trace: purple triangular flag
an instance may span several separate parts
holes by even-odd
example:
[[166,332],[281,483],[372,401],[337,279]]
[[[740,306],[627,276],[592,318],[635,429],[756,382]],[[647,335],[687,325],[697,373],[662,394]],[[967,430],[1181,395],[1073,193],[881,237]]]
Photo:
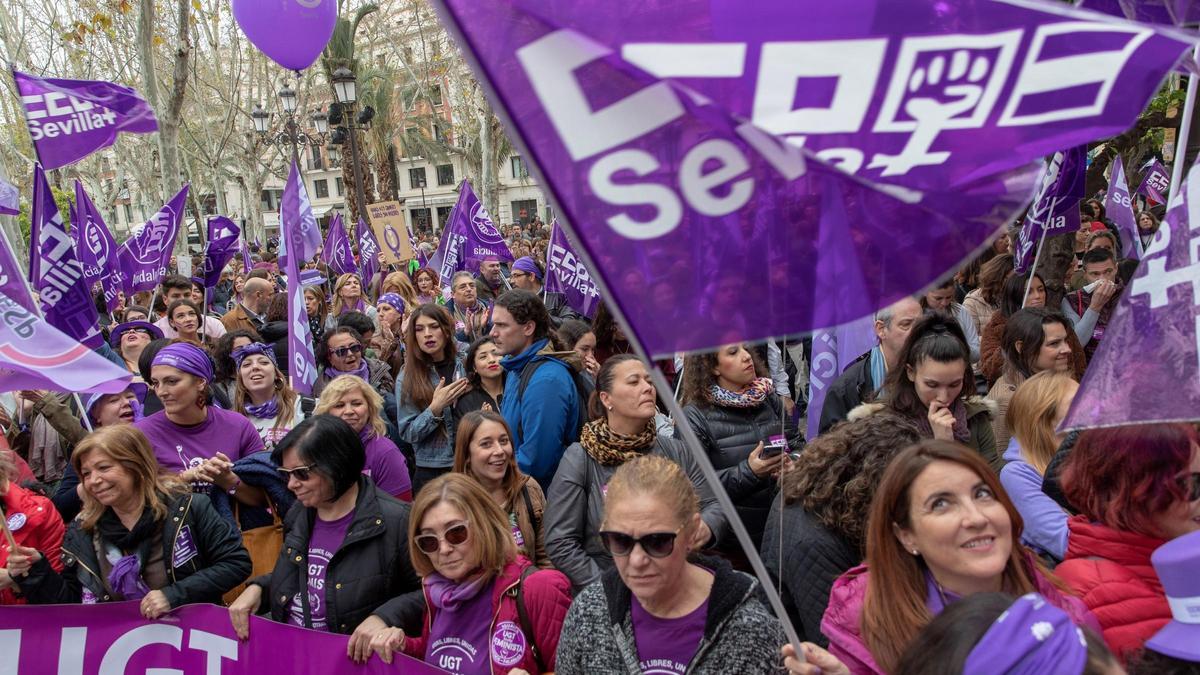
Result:
[[76,162],[101,149],[112,145],[120,132],[151,133],[159,130],[152,108],[131,88],[104,81],[46,79],[13,70],[13,75],[22,103],[26,121],[37,154],[45,170],[56,169]]
[[370,227],[360,218],[357,224],[357,235],[359,250],[359,273],[365,288],[370,286],[379,269],[378,255],[380,251],[379,245]]
[[253,262],[250,254],[249,245],[245,240],[243,240],[240,247],[243,266],[243,273],[247,274],[253,269]]
[[293,162],[282,198],[280,215],[281,221],[281,232],[284,227],[289,228],[297,238],[286,251],[288,256],[297,253],[301,256],[297,263],[299,267],[314,257],[321,245],[321,236],[320,229],[313,214],[307,190],[297,165]]
[[357,272],[352,246],[345,230],[341,214],[337,213],[332,218],[324,245],[322,249],[322,259],[336,275]]
[[1141,259],[1141,244],[1132,203],[1120,155],[1113,157],[1113,165],[1105,201],[1105,214],[1116,225],[1122,240],[1122,253],[1125,258],[1134,259]]
[[223,216],[214,216],[208,220],[208,241],[205,252],[204,274],[204,283],[206,288],[214,288],[219,282],[221,273],[227,264],[238,252],[241,230],[230,218]]
[[126,240],[118,249],[118,257],[127,295],[153,289],[168,272],[169,263],[184,213],[189,186],[185,186],[145,224],[139,233]]
[[1080,226],[1078,205],[1084,195],[1085,161],[1086,149],[1081,146],[1053,154],[1043,175],[1043,179],[1035,200],[1028,210],[1013,247],[1016,273],[1024,274],[1028,271],[1036,256],[1036,250],[1044,237],[1077,230]]
[[76,258],[75,249],[42,168],[35,165],[31,221],[37,223],[37,239],[31,239],[31,256],[38,257],[37,275],[30,284],[40,299],[41,310],[47,322],[74,340],[92,349],[104,342],[97,323],[98,314],[88,285],[85,280],[83,267]]
[[547,291],[563,293],[569,306],[577,312],[590,318],[594,316],[601,300],[601,294],[592,277],[581,259],[576,255],[566,234],[555,218],[551,225],[551,236],[547,252],[547,261],[545,287]]
[[96,279],[100,280],[105,297],[107,312],[113,312],[120,303],[119,294],[125,284],[118,262],[118,247],[111,233],[95,205],[87,194],[81,182],[76,179],[75,188],[76,198],[74,215],[72,217],[72,233],[78,232],[76,245],[80,261],[85,270],[85,275],[89,288]]
[[[293,389],[303,395],[310,396],[317,377],[317,365],[313,346],[314,342],[307,315],[302,283],[289,283],[287,288],[288,330],[288,372]],[[312,219],[310,208],[306,218],[303,214],[293,213],[291,217],[282,220],[281,229],[283,249],[287,253],[283,273],[289,279],[298,282],[301,278],[300,266],[302,261],[308,259],[313,254],[305,255],[305,249],[309,244],[311,234],[303,231],[307,219]],[[311,221],[319,244],[319,229],[315,227],[315,219]],[[303,205],[307,207],[306,197]]]

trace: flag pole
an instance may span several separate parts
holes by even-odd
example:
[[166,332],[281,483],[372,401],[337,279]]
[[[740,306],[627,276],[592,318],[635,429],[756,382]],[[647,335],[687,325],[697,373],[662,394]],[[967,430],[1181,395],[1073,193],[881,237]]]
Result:
[[1022,301],[1022,307],[1024,307],[1035,275],[1037,272],[1037,267],[1047,235],[1047,231],[1043,225],[1043,230],[1035,255],[1028,273],[1029,277],[1027,281]]
[[[1172,204],[1183,176],[1185,157],[1193,113],[1197,96],[1197,89],[1200,84],[1200,77],[1193,72],[1190,76],[1176,146],[1173,162],[1171,180],[1167,202],[1167,209]],[[1193,64],[1200,56],[1200,46],[1196,46],[1192,54]]]
[[17,546],[12,533],[7,524],[7,516],[3,509],[2,499],[0,502],[0,529],[2,529],[6,541],[9,547],[10,553],[16,553]]

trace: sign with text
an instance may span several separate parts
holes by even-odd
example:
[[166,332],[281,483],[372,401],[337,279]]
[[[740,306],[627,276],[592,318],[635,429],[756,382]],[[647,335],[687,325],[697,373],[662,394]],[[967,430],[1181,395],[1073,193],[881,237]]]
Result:
[[413,259],[415,255],[410,242],[402,208],[399,202],[391,201],[368,205],[366,209],[371,228],[387,263],[396,264]]

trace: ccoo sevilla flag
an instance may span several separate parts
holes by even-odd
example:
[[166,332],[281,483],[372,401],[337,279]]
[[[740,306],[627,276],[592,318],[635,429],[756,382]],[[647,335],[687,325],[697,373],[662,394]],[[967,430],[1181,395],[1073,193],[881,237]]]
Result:
[[56,169],[76,162],[98,150],[112,145],[120,132],[151,133],[159,130],[152,108],[133,89],[105,81],[45,79],[14,70],[13,75],[20,96],[25,118],[37,154],[45,170]]

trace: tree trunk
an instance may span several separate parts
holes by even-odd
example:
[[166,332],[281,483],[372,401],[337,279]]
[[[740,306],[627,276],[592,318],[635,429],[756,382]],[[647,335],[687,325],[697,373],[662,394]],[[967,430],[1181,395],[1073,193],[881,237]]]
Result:
[[495,162],[493,156],[495,152],[495,142],[492,136],[492,127],[490,117],[490,111],[481,88],[476,90],[476,100],[475,112],[479,126],[480,132],[479,142],[480,146],[480,181],[479,190],[477,195],[494,221],[498,218],[496,199],[497,192],[495,184],[496,180],[494,173]]
[[[156,137],[158,145],[160,159],[165,155],[163,121],[162,109],[160,105],[158,82],[155,70],[154,45],[155,0],[141,0],[137,34],[139,58],[143,83],[142,94],[151,107],[159,120],[160,130]],[[161,177],[161,201],[165,203],[170,197],[164,171]]]

